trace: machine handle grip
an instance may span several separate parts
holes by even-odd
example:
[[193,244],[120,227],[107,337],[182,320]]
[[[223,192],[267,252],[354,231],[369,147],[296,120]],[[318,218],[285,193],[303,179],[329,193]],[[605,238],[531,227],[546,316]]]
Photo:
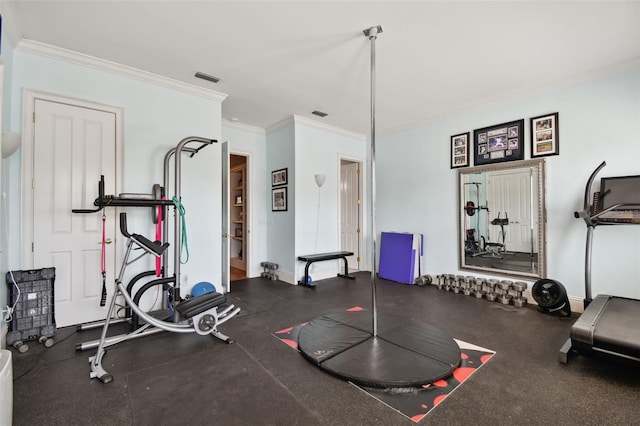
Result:
[[128,238],[131,238],[131,234],[128,232],[127,227],[127,217],[126,212],[121,212],[120,215],[120,230],[123,235]]

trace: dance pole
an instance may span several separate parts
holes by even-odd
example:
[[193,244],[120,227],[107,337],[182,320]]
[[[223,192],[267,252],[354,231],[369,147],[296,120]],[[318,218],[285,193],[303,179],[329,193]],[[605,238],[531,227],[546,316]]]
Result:
[[371,134],[370,143],[371,147],[370,160],[370,176],[371,198],[370,210],[371,226],[371,245],[372,265],[371,276],[373,324],[373,337],[377,337],[378,326],[377,321],[376,281],[376,227],[375,222],[376,190],[375,181],[376,183],[375,162],[375,67],[376,63],[375,56],[375,44],[378,34],[383,32],[382,27],[378,25],[364,30],[364,35],[369,38],[371,45],[371,76],[370,81],[371,85],[370,92],[370,98],[371,108],[370,112],[371,130]]

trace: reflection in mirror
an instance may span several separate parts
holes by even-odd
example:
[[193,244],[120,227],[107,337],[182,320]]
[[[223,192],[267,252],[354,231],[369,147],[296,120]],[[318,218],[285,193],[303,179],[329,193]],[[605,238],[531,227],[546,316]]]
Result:
[[461,169],[458,171],[459,193],[459,248],[460,270],[473,270],[512,276],[539,278],[544,277],[546,265],[545,259],[544,160],[538,159]]

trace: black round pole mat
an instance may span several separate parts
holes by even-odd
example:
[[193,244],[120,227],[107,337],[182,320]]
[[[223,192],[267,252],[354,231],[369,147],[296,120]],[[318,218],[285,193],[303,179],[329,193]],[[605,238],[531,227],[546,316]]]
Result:
[[358,311],[326,315],[315,318],[301,329],[298,338],[298,348],[307,359],[331,374],[359,385],[382,388],[418,387],[451,376],[461,359],[460,349],[454,339],[443,331],[431,325],[390,314],[378,314],[378,335],[373,337],[371,312]]

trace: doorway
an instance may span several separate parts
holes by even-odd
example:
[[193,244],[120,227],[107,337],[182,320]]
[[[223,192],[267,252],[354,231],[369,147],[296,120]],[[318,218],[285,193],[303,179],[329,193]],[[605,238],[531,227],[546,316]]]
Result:
[[[23,147],[23,179],[32,184],[23,186],[23,266],[33,268],[56,267],[54,307],[58,326],[67,326],[102,319],[106,314],[106,307],[100,307],[102,281],[101,270],[105,270],[106,282],[114,282],[116,242],[115,209],[104,209],[104,217],[98,214],[72,214],[70,209],[91,207],[100,175],[104,175],[108,193],[116,193],[119,174],[116,162],[121,142],[121,111],[118,109],[71,99],[25,91],[23,114],[32,119],[26,120],[23,129],[27,143]],[[106,240],[104,258],[109,259],[101,267],[101,232],[104,226]],[[108,293],[114,292],[112,286],[106,286]]]
[[230,154],[229,159],[229,186],[230,190],[229,195],[230,199],[229,206],[229,220],[230,224],[229,229],[230,238],[229,253],[229,263],[230,267],[229,276],[229,281],[235,281],[247,278],[248,259],[249,247],[248,234],[249,214],[248,203],[249,197],[248,172],[248,157],[237,154]]
[[361,246],[362,200],[362,181],[361,177],[362,163],[359,161],[342,158],[340,161],[340,250],[353,252],[355,254],[347,258],[349,265],[356,265],[349,269],[360,270],[360,264],[361,258],[360,254]]

